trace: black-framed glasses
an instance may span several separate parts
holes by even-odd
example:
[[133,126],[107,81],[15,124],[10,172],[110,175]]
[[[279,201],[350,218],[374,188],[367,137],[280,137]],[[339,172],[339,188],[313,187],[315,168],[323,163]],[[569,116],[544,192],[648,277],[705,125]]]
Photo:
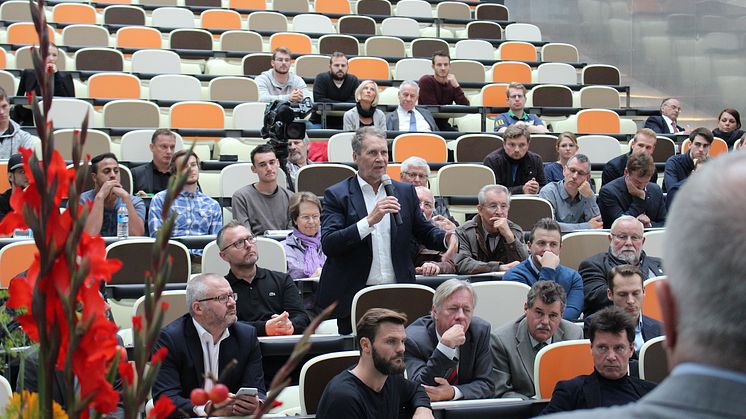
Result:
[[197,300],[199,302],[203,302],[208,301],[215,300],[222,304],[226,304],[230,298],[234,300],[232,301],[237,302],[238,298],[238,297],[237,293],[233,292],[235,293],[229,293],[214,297]]
[[251,235],[253,236],[248,236],[240,239],[228,245],[221,249],[221,251],[225,251],[227,249],[232,246],[237,249],[239,249],[243,248],[248,244],[255,244],[257,240],[256,236]]

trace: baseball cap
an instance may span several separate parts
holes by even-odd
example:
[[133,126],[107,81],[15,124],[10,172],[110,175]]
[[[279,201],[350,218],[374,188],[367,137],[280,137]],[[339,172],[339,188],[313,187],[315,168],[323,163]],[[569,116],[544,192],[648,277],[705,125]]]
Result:
[[8,161],[8,172],[9,174],[14,171],[14,170],[22,167],[23,166],[23,162],[22,155],[17,153],[10,156],[10,158]]

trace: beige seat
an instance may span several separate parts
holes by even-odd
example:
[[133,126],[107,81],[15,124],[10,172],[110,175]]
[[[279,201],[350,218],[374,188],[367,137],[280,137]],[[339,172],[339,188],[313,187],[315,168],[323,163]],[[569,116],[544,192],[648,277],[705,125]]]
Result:
[[295,64],[295,73],[301,77],[306,77],[315,78],[319,73],[328,72],[330,67],[330,60],[328,56],[320,55],[304,55],[296,59]]
[[640,378],[646,380],[658,383],[662,382],[669,374],[669,362],[667,352],[665,346],[665,336],[659,336],[648,341],[640,348],[639,359],[639,374]]
[[208,86],[210,100],[217,101],[229,101],[252,102],[258,101],[258,88],[254,80],[244,77],[225,76],[221,77],[217,77],[211,80]]
[[484,65],[477,61],[471,60],[451,60],[451,73],[455,75],[460,82],[466,82],[485,83],[485,69]]
[[[111,140],[108,134],[102,131],[88,128],[86,141],[81,156],[89,155],[94,156],[104,153],[111,152]],[[62,129],[54,131],[55,141],[55,149],[61,153],[63,159],[68,160],[72,160],[72,150],[74,133],[79,130],[69,129]]]
[[404,41],[398,37],[388,36],[374,36],[367,39],[365,43],[365,51],[367,56],[383,56],[403,58],[406,57],[406,49]]
[[325,191],[328,187],[348,178],[355,175],[356,171],[349,166],[341,164],[324,163],[322,164],[306,165],[299,170],[297,180],[296,191],[307,191],[319,196],[323,196]]
[[103,121],[105,127],[153,128],[160,128],[160,111],[158,105],[152,102],[143,100],[119,100],[108,102],[103,109]]
[[434,293],[433,289],[423,285],[415,284],[396,283],[366,287],[357,292],[353,298],[351,308],[352,334],[357,335],[356,324],[370,308],[386,308],[404,313],[407,317],[407,323],[405,327],[420,317],[430,314],[432,306],[432,300]]
[[485,281],[472,284],[478,302],[474,308],[474,315],[479,317],[489,322],[495,328],[517,319],[524,313],[524,305],[527,295],[531,288],[527,285],[520,282],[506,281]]
[[585,86],[579,91],[580,101],[580,107],[585,108],[606,108],[615,109],[620,108],[621,99],[618,91],[612,87],[606,86]]
[[543,218],[554,218],[554,211],[550,202],[542,198],[536,196],[512,195],[510,201],[510,210],[508,218],[521,227],[523,231],[530,231],[537,221]]
[[438,195],[443,196],[470,196],[477,195],[482,187],[486,185],[490,185],[495,183],[495,176],[493,170],[481,164],[475,164],[455,163],[443,167],[437,172]]
[[580,231],[567,234],[562,237],[562,264],[571,269],[577,270],[581,262],[590,257],[598,253],[607,252],[610,242],[609,233],[602,231]]
[[286,17],[281,13],[269,11],[255,11],[248,16],[248,29],[259,32],[265,31],[270,32],[284,32],[288,30],[288,22]]
[[261,35],[253,31],[237,30],[225,31],[221,34],[219,43],[221,51],[252,52],[261,52],[263,49],[263,41]]
[[575,63],[579,61],[579,54],[577,48],[573,45],[565,43],[548,43],[543,45],[540,51],[542,62],[560,62]]

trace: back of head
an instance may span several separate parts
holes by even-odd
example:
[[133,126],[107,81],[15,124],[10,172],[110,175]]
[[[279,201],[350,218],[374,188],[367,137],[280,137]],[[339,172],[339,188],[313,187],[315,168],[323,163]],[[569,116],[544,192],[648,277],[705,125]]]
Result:
[[692,175],[678,194],[667,219],[666,245],[664,249],[664,264],[676,303],[677,327],[678,336],[675,352],[681,358],[746,372],[746,334],[743,329],[746,316],[746,260],[743,256],[746,252],[746,193],[746,153],[736,152],[715,159]]
[[707,143],[711,144],[714,140],[714,136],[712,132],[708,129],[703,127],[699,127],[691,131],[690,135],[688,137],[690,141],[694,141],[694,139],[698,136],[702,137]]
[[363,338],[367,338],[372,343],[374,340],[379,328],[382,323],[391,323],[399,325],[405,325],[407,321],[407,318],[405,314],[388,309],[380,308],[372,308],[367,311],[360,319],[357,323],[356,327],[357,329],[358,341]]

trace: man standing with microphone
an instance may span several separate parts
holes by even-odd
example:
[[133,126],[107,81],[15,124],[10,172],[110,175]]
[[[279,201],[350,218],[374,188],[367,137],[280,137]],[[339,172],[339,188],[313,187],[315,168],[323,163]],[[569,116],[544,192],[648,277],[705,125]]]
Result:
[[339,334],[350,334],[352,327],[350,317],[352,299],[357,292],[366,286],[400,282],[415,282],[415,270],[411,256],[412,235],[427,247],[436,250],[445,250],[449,240],[456,240],[455,236],[426,221],[419,207],[419,201],[412,185],[384,180],[388,161],[388,146],[385,133],[376,127],[365,127],[357,130],[352,141],[353,160],[358,167],[358,174],[330,187],[325,191],[321,225],[322,248],[327,258],[320,280],[316,304],[323,308],[336,301],[338,305],[332,315],[338,319]]

